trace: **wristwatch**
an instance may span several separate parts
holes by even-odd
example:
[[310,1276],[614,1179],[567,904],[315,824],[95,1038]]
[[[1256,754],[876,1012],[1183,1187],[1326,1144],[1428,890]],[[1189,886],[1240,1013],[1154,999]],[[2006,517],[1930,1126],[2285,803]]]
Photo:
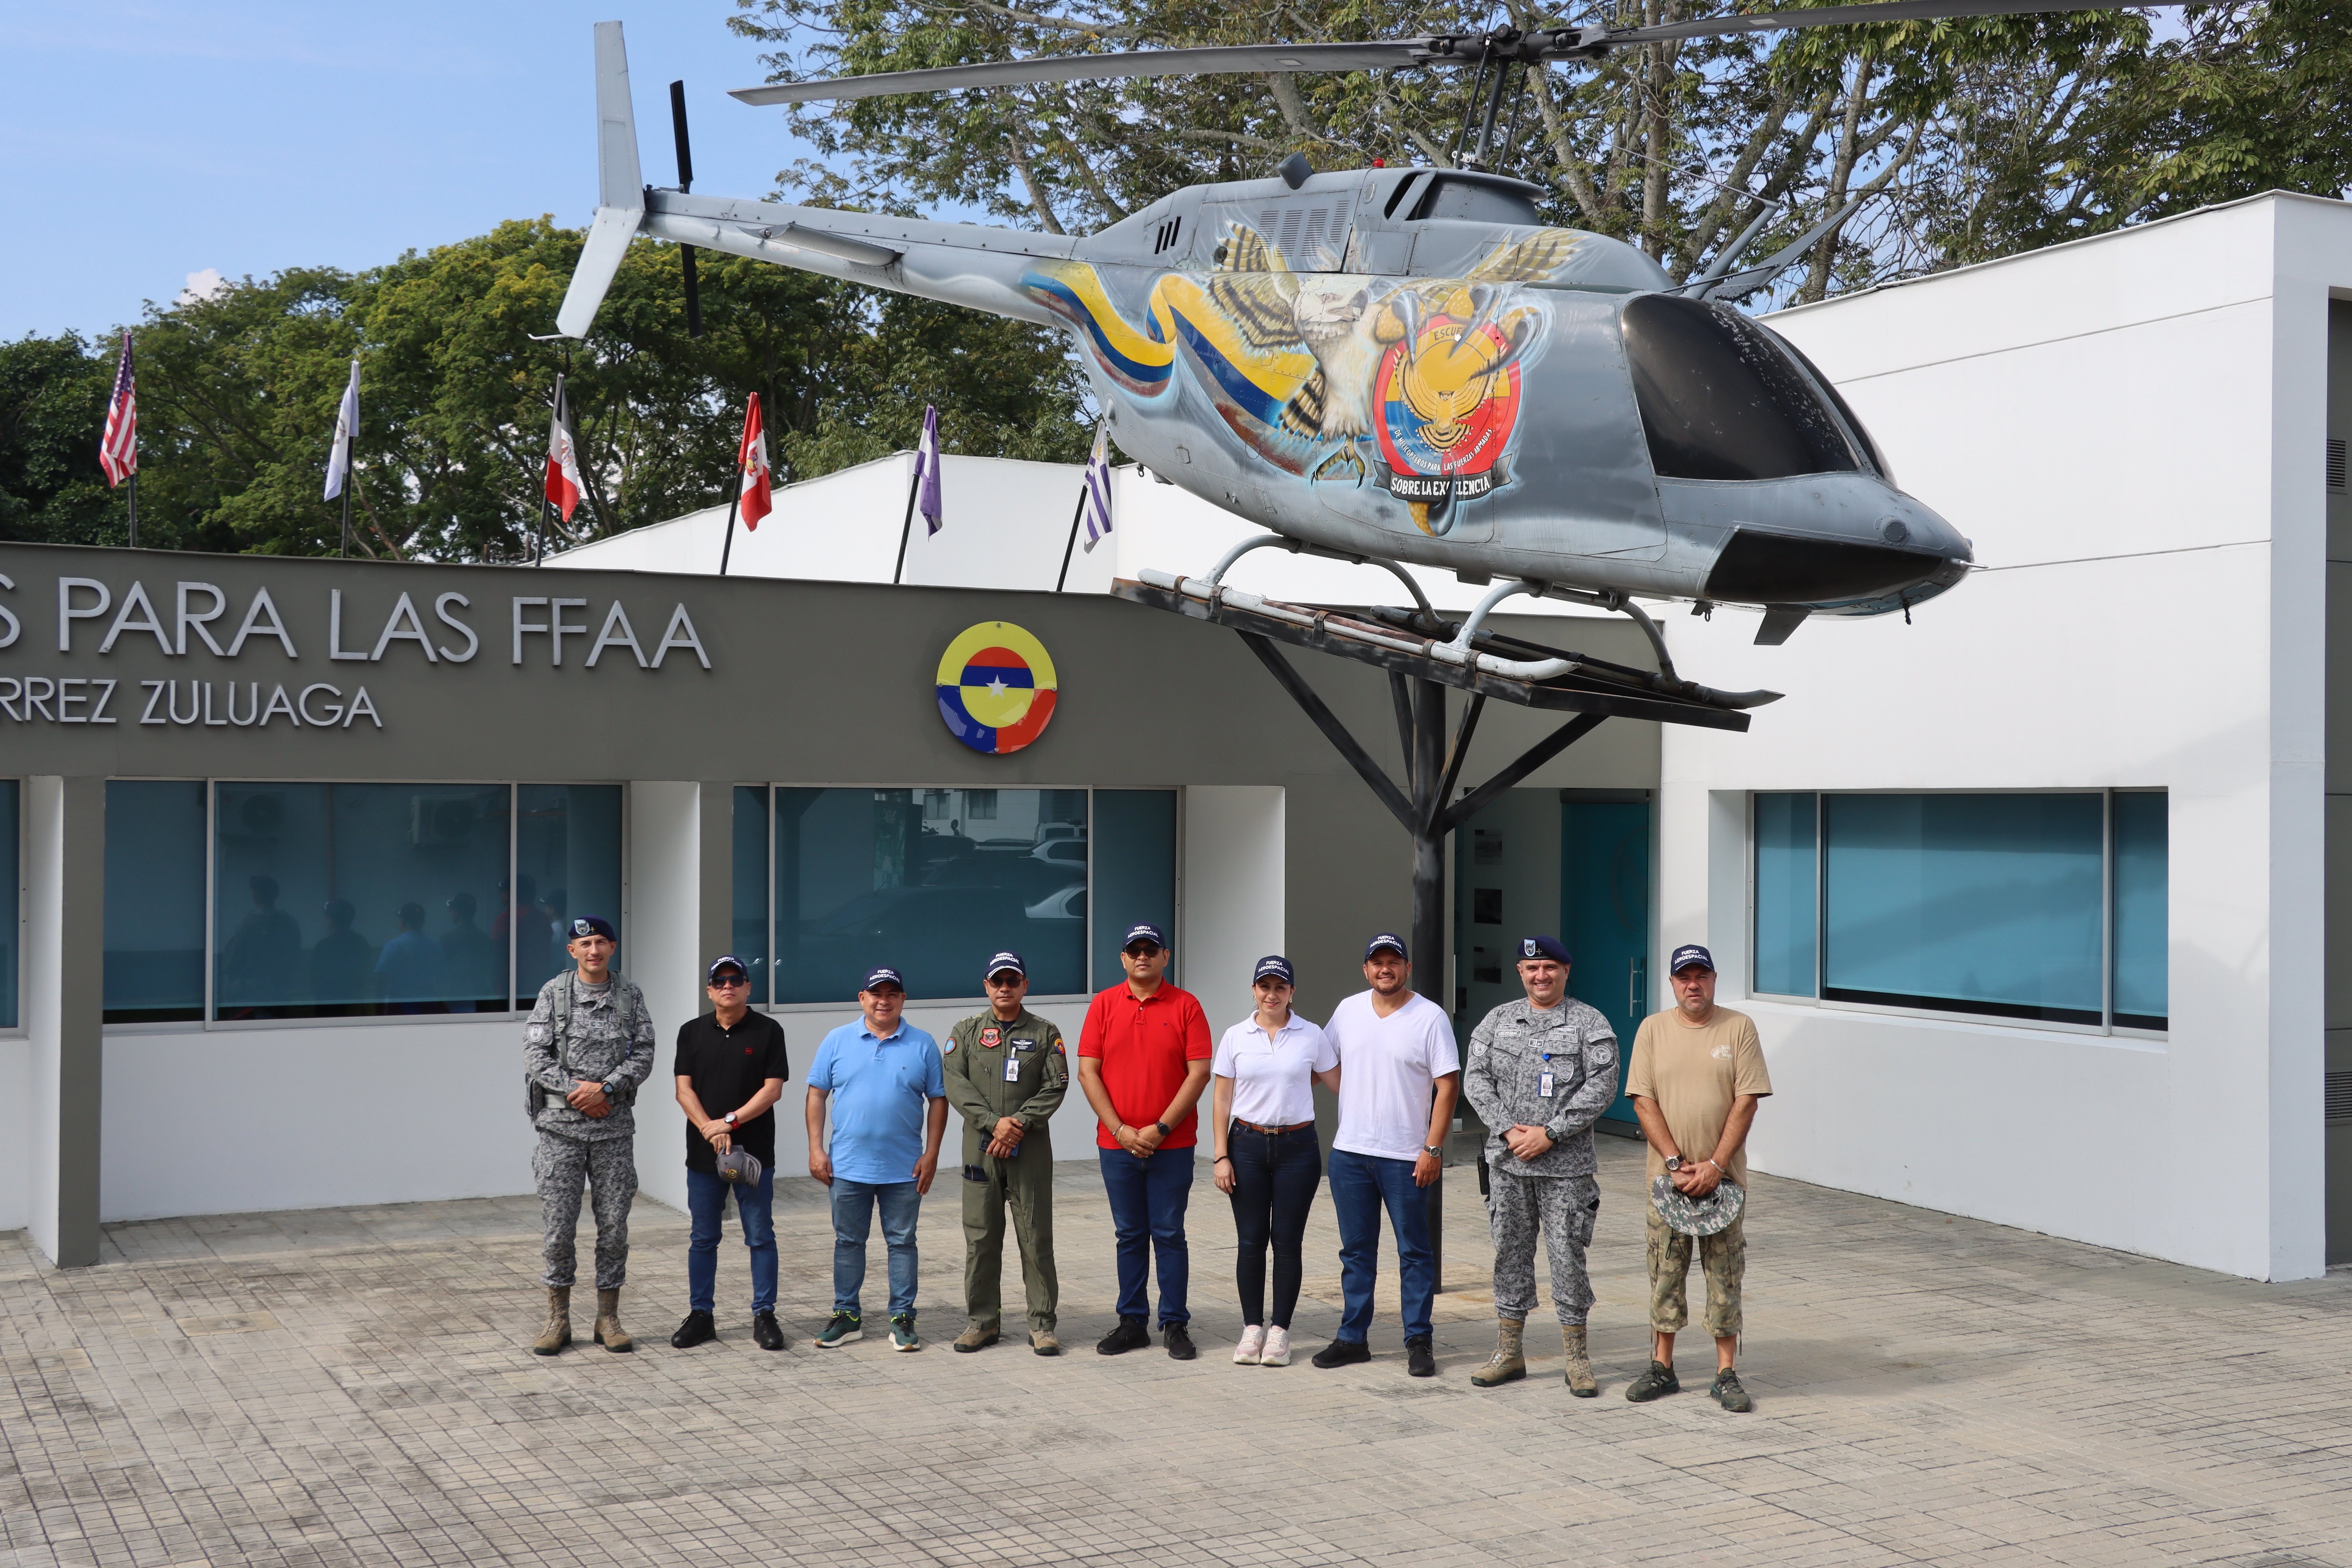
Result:
[[1423,1152],[1433,1156],[1442,1155],[1442,1145],[1436,1144],[1423,1144]]
[[1668,1157],[1664,1162],[1664,1168],[1669,1173],[1677,1173],[1685,1166],[1685,1162],[1680,1154]]
[[722,1119],[730,1128],[736,1127],[738,1120],[738,1112],[730,1111],[725,1115]]
[[1155,1126],[1163,1137],[1172,1136],[1173,1129],[1164,1121],[1155,1121]]

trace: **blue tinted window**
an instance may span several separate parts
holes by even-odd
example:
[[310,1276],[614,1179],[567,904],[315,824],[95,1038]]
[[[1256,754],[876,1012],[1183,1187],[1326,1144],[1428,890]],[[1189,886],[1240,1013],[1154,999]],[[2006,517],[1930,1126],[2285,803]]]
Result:
[[2160,792],[2129,792],[2112,795],[2113,872],[2113,1022],[2127,1027],[2164,1029],[2168,1023],[2168,795]]
[[765,787],[736,786],[732,800],[732,829],[730,951],[751,967],[751,1001],[756,1004],[768,1002],[769,822]]
[[979,996],[986,959],[1001,947],[1023,953],[1035,994],[1074,994],[1084,989],[1087,848],[1087,795],[1085,791],[833,788],[775,790],[775,1001],[851,1005],[865,972],[886,963],[902,971],[910,995],[930,998]]
[[1824,994],[1827,997],[2094,1025],[2103,1022],[2104,801],[2098,795],[1835,795],[1824,798]]
[[22,968],[20,894],[22,883],[19,855],[22,837],[20,784],[15,780],[0,780],[0,1027],[16,1027],[21,1024],[18,998],[19,975]]
[[509,791],[506,787],[468,784],[341,784],[223,782],[215,787],[215,1009],[220,1019],[499,1011],[504,965],[499,938],[484,929],[484,914],[495,914],[509,860]]
[[106,784],[106,816],[103,1016],[107,1022],[202,1019],[205,996],[206,790],[200,781],[115,780]]
[[517,1007],[531,1007],[543,983],[572,963],[567,952],[569,921],[577,917],[602,916],[614,926],[625,950],[615,963],[625,973],[629,963],[622,907],[622,787],[618,785],[523,784],[517,789],[516,868],[510,899],[502,871],[492,934],[499,942],[513,935]]
[[1818,913],[1817,795],[1807,794],[1759,794],[1755,796],[1755,988],[1762,993],[1811,997],[1816,994]]
[[1133,925],[1146,921],[1160,926],[1181,949],[1181,938],[1175,928],[1176,793],[1169,790],[1099,790],[1093,792],[1097,837],[1094,864],[1094,900],[1097,911],[1092,953],[1092,985],[1098,990],[1118,983],[1123,972],[1118,957],[1121,936]]

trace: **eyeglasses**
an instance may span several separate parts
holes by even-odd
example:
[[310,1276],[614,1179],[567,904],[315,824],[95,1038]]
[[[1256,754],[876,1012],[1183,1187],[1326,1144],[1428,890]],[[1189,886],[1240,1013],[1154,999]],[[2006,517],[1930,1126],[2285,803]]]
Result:
[[748,977],[740,973],[726,973],[713,979],[709,983],[712,988],[728,989],[738,987],[748,987],[749,983]]

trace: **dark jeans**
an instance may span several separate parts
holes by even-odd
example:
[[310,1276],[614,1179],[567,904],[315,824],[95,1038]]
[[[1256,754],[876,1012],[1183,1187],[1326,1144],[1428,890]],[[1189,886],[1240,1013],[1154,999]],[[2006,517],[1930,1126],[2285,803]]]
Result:
[[[1288,1329],[1301,1288],[1303,1270],[1303,1236],[1321,1175],[1321,1157],[1315,1127],[1310,1125],[1285,1133],[1262,1133],[1236,1123],[1230,1128],[1227,1146],[1234,1185],[1230,1195],[1238,1239],[1237,1285],[1245,1324]],[[1274,1262],[1274,1303],[1271,1320],[1265,1314],[1266,1251],[1270,1241]]]
[[1119,1294],[1116,1309],[1121,1317],[1149,1318],[1148,1264],[1156,1253],[1160,1297],[1159,1323],[1189,1323],[1187,1302],[1189,1263],[1184,1222],[1193,1174],[1194,1148],[1165,1150],[1140,1160],[1122,1150],[1097,1150],[1115,1231]]
[[1427,1226],[1426,1195],[1413,1182],[1414,1163],[1335,1150],[1329,1160],[1330,1188],[1341,1240],[1343,1316],[1335,1339],[1348,1342],[1365,1342],[1372,1316],[1381,1210],[1385,1205],[1395,1236],[1399,1256],[1402,1318],[1405,1339],[1431,1335],[1434,1287],[1434,1261]]
[[777,1296],[778,1254],[772,1221],[773,1167],[763,1167],[760,1183],[748,1188],[715,1174],[689,1169],[687,1175],[690,1235],[688,1270],[691,1310],[708,1312],[714,1310],[717,1257],[725,1206],[730,1192],[735,1198],[739,1220],[749,1253],[752,1292],[751,1310],[754,1314],[773,1310]]
[[830,1188],[831,1213],[836,1236],[834,1263],[835,1310],[860,1314],[860,1293],[866,1268],[866,1245],[873,1215],[878,1206],[887,1252],[888,1310],[892,1316],[915,1312],[918,1278],[917,1224],[921,1200],[914,1180],[883,1184],[860,1183],[835,1175]]

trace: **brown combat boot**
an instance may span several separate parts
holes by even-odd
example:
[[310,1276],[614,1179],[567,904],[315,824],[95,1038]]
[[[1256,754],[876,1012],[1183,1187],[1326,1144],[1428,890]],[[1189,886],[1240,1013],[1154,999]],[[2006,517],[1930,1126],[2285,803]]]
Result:
[[1524,1320],[1498,1319],[1498,1343],[1488,1361],[1471,1375],[1472,1385],[1482,1388],[1492,1387],[1524,1377],[1526,1371],[1523,1350]]
[[1586,1326],[1579,1325],[1561,1325],[1566,1362],[1565,1381],[1574,1397],[1597,1397],[1598,1386],[1589,1360]]
[[531,1346],[533,1352],[544,1356],[556,1355],[572,1341],[569,1316],[570,1287],[549,1287],[547,1290],[547,1314],[542,1331]]
[[634,1341],[621,1325],[617,1316],[619,1289],[598,1289],[598,1310],[593,1331],[594,1340],[610,1352],[625,1352],[634,1351]]

